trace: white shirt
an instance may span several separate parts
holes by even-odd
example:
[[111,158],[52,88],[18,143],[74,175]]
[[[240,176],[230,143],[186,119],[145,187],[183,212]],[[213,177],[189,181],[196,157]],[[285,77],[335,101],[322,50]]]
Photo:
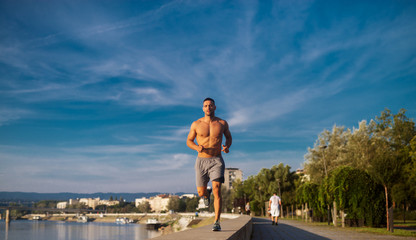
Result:
[[273,195],[270,199],[271,203],[272,201],[271,206],[278,206],[281,199],[277,195]]

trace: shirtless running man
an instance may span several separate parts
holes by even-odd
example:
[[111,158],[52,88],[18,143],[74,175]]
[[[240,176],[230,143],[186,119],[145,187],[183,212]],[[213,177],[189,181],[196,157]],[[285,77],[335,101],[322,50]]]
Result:
[[[198,151],[198,156],[195,163],[196,179],[196,183],[198,195],[206,199],[209,205],[210,192],[207,189],[207,184],[211,178],[212,184],[212,189],[214,197],[215,220],[214,222],[213,231],[220,231],[221,228],[219,223],[222,205],[221,194],[221,184],[224,183],[224,175],[225,165],[220,151],[228,153],[232,142],[232,138],[228,124],[226,121],[215,116],[215,112],[216,108],[214,99],[206,98],[203,102],[203,111],[206,115],[192,123],[187,139],[187,146],[192,149]],[[224,134],[226,141],[221,150],[222,138]],[[197,145],[194,141],[196,137]]]

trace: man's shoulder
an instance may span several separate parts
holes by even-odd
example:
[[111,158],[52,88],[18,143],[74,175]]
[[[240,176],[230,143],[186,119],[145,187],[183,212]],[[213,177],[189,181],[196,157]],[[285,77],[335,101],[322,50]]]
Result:
[[194,124],[198,124],[202,123],[204,118],[200,118],[196,120],[192,123]]
[[216,117],[216,120],[222,124],[224,125],[227,124],[227,121],[218,117]]

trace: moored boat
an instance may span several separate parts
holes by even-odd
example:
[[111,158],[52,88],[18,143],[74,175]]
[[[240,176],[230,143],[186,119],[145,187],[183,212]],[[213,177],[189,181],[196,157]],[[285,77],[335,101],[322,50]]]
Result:
[[88,216],[86,216],[82,215],[84,216],[79,216],[77,220],[77,222],[81,222],[84,223],[89,221],[89,220]]
[[161,226],[160,222],[156,219],[155,218],[151,218],[147,220],[146,224],[146,228],[150,230],[156,230]]
[[122,218],[117,218],[115,222],[118,224],[124,224],[133,223],[133,220],[132,220],[128,218],[124,217]]

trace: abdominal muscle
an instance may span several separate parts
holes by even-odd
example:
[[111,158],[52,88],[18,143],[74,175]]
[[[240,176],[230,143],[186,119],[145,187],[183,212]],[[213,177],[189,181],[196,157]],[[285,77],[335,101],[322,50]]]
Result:
[[208,158],[213,157],[220,156],[221,154],[221,145],[222,139],[213,138],[199,139],[197,137],[197,142],[202,144],[198,144],[201,145],[204,147],[204,148],[202,152],[198,153],[198,157]]

